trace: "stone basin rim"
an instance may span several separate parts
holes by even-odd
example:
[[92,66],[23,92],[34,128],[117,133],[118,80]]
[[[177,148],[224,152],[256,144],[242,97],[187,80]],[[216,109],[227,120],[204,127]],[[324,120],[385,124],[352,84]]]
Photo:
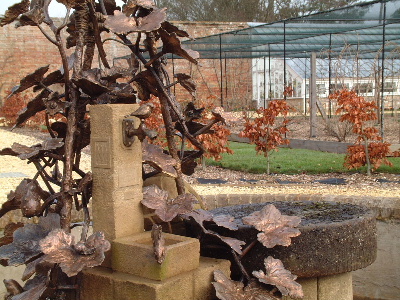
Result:
[[[376,217],[376,212],[366,206],[328,201],[323,202],[333,203],[336,207],[330,215],[329,211],[317,214],[313,220],[311,209],[305,208],[305,204],[301,207],[290,207],[291,203],[294,206],[300,202],[305,202],[310,204],[322,201],[269,201],[262,203],[254,203],[255,209],[246,211],[240,209],[253,204],[225,206],[224,208],[234,207],[232,211],[219,209],[209,211],[216,214],[230,214],[238,220],[245,216],[261,209],[266,205],[281,202],[287,203],[288,214],[275,205],[284,215],[294,215],[303,213],[310,216],[311,222],[296,227],[302,232],[299,236],[292,238],[292,243],[289,247],[279,246],[267,249],[258,242],[242,262],[245,268],[249,272],[262,269],[264,258],[271,256],[282,260],[286,268],[299,277],[318,277],[345,273],[366,267],[375,261],[377,250]],[[239,230],[231,230],[226,228],[216,227],[211,222],[203,225],[212,227],[211,229],[224,236],[228,236],[244,241],[248,244],[255,239],[259,231],[252,226],[239,224]],[[344,220],[340,221],[341,211],[340,206],[344,206]],[[331,216],[333,220],[340,220],[335,222],[330,222],[327,216]],[[205,256],[211,254],[204,252]],[[325,206],[319,206],[321,210]],[[355,206],[355,210],[350,209]]]

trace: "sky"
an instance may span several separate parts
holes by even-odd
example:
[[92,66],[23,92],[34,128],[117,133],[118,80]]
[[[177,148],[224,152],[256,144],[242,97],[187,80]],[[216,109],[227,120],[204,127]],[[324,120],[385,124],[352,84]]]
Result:
[[[65,6],[59,3],[55,0],[52,0],[52,1],[49,7],[49,13],[51,17],[64,17],[66,12]],[[21,0],[0,0],[0,15],[3,15],[8,8],[8,7],[13,5],[14,4],[21,2]],[[117,4],[117,5],[121,6],[123,4],[122,0],[116,0]]]

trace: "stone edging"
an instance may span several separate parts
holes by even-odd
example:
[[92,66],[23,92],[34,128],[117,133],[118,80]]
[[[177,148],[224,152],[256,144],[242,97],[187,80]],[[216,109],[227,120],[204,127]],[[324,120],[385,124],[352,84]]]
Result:
[[378,220],[386,220],[395,219],[400,220],[400,197],[383,197],[361,196],[328,195],[308,194],[219,194],[217,195],[202,195],[203,198],[209,209],[213,209],[218,207],[235,205],[239,204],[256,203],[261,203],[271,201],[333,201],[366,206],[376,211]]
[[[383,197],[361,196],[328,195],[308,194],[219,194],[217,195],[201,195],[208,209],[213,209],[218,207],[251,203],[259,203],[271,201],[334,201],[346,203],[350,203],[360,205],[364,205],[376,211],[378,220],[400,220],[400,197]],[[20,210],[16,210],[9,212],[0,219],[0,229],[4,227],[11,222],[35,223],[37,222],[37,218],[28,219],[23,217]],[[83,218],[83,212],[73,210],[73,220],[77,222],[81,221]]]

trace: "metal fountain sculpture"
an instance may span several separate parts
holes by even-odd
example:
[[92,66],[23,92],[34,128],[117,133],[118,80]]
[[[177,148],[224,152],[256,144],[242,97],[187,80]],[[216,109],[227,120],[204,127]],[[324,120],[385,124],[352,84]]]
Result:
[[[16,156],[34,165],[38,171],[33,179],[24,179],[15,190],[10,192],[6,201],[0,209],[0,217],[13,210],[20,210],[25,218],[38,217],[38,224],[11,223],[5,229],[5,236],[0,239],[0,263],[5,266],[27,265],[22,280],[26,282],[23,287],[15,280],[4,280],[8,293],[6,299],[71,299],[76,296],[79,285],[79,273],[85,268],[100,265],[111,245],[102,232],[88,233],[91,221],[89,210],[93,180],[91,172],[84,172],[80,166],[81,152],[90,142],[91,122],[88,107],[100,104],[124,104],[141,103],[139,109],[124,117],[121,132],[126,147],[131,146],[136,137],[141,141],[155,139],[155,133],[145,127],[144,120],[151,115],[153,106],[146,101],[155,96],[160,103],[168,149],[164,150],[147,142],[143,143],[144,162],[153,168],[151,174],[163,172],[174,178],[178,197],[169,200],[169,194],[155,186],[144,188],[143,205],[154,210],[161,220],[168,223],[177,217],[195,220],[203,229],[203,233],[217,238],[224,246],[232,250],[239,266],[244,242],[223,236],[203,226],[203,222],[213,221],[219,226],[235,229],[235,221],[229,216],[213,217],[210,213],[200,210],[193,211],[194,196],[186,193],[183,172],[189,175],[193,173],[198,158],[204,153],[204,146],[196,139],[199,135],[209,132],[213,125],[224,120],[220,114],[213,112],[214,119],[207,124],[195,122],[204,110],[196,108],[192,102],[196,87],[189,75],[175,73],[176,81],[171,82],[165,67],[165,56],[171,53],[196,64],[200,54],[182,46],[180,38],[189,38],[189,34],[166,21],[166,9],[157,8],[151,0],[124,0],[123,8],[117,7],[114,0],[56,0],[66,6],[68,12],[62,23],[58,24],[49,16],[48,9],[51,0],[23,0],[9,8],[0,20],[0,26],[36,26],[50,42],[58,48],[62,67],[50,72],[49,64],[40,68],[20,80],[20,84],[12,89],[11,96],[32,88],[36,95],[19,115],[14,126],[20,126],[31,117],[42,111],[46,111],[46,123],[50,138],[40,144],[29,146],[14,143],[11,147],[0,150],[0,155]],[[271,257],[265,261],[266,273],[259,271],[252,274],[261,281],[257,282],[244,270],[243,283],[233,282],[221,272],[216,271],[214,284],[219,299],[277,299],[277,294],[302,297],[302,287],[294,281],[296,277],[283,268],[282,264]],[[259,229],[266,246],[290,244],[290,238],[301,234],[295,227],[301,222],[298,217],[282,217],[274,207],[270,206],[256,216],[248,217],[248,222]],[[112,32],[116,37],[110,41],[123,44],[132,51],[126,68],[110,66],[104,46],[106,40],[102,40],[102,32]],[[153,230],[154,250],[157,261],[162,264],[166,252],[160,227],[154,226]],[[170,89],[177,83],[184,87],[192,98],[183,110]],[[72,222],[72,210],[83,210],[84,219],[80,224]],[[71,235],[71,227],[82,226],[81,239],[76,243]],[[96,49],[101,62],[101,67],[93,67]],[[187,141],[195,147],[196,151],[184,151]],[[260,286],[260,282],[275,285],[279,290]],[[60,93],[54,90],[55,85],[63,85],[64,92]],[[133,117],[140,118],[140,125],[135,127]],[[50,124],[50,118],[55,116],[59,120]],[[143,170],[143,178],[151,176]],[[64,40],[63,31],[67,31],[68,37]],[[176,136],[180,136],[180,146],[176,140]]]

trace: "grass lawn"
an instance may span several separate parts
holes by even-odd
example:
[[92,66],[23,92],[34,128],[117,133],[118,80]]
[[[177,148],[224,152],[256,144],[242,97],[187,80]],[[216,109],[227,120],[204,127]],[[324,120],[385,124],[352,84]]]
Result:
[[[307,173],[312,174],[338,172],[353,172],[358,171],[366,174],[366,166],[357,170],[347,170],[343,165],[345,154],[339,154],[316,151],[301,149],[280,148],[278,152],[273,152],[270,158],[270,173],[294,174]],[[266,173],[267,167],[267,163],[266,158],[262,155],[256,155],[255,146],[243,143],[231,142],[230,146],[234,153],[234,155],[224,154],[222,160],[217,162],[209,159],[206,161],[207,165],[222,166],[220,167],[254,173]],[[392,168],[383,164],[376,172],[396,173],[400,173],[400,158],[388,158],[393,164]]]

